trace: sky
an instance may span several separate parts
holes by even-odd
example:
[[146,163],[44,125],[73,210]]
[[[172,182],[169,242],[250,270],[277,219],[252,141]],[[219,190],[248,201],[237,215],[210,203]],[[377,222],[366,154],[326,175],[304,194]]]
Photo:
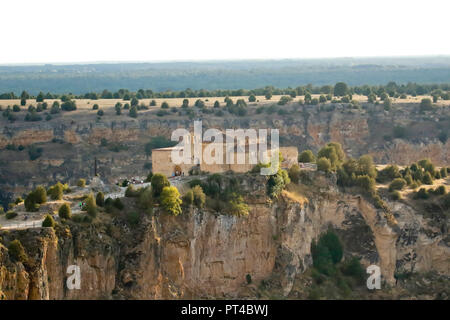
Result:
[[162,0],[158,1],[146,0],[107,1],[99,0],[30,0],[7,0],[0,3],[0,31],[1,37],[0,64],[92,62],[214,60],[349,57],[450,55],[450,49],[448,16],[450,1],[382,0],[375,1],[357,0],[312,0],[308,1],[282,0],[271,1],[263,0]]

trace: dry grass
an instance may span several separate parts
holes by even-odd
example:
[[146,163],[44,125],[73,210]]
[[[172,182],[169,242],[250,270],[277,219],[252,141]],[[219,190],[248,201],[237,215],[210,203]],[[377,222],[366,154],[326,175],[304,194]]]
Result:
[[[123,104],[131,102],[120,99],[100,99],[96,100],[84,99],[75,99],[78,109],[82,110],[91,109],[94,104],[98,104],[101,109],[113,108],[117,102],[121,102]],[[275,95],[268,101],[264,96],[256,96],[256,103],[248,103],[248,96],[241,96],[229,97],[235,102],[239,99],[244,99],[249,106],[256,105],[258,106],[272,104],[278,102],[282,95]],[[143,103],[148,106],[151,100],[156,100],[157,106],[151,108],[159,108],[164,101],[168,103],[170,107],[180,107],[185,98],[157,98],[155,99],[143,99],[139,100],[139,103]],[[189,101],[189,106],[194,106],[196,99],[202,99],[207,107],[213,107],[214,103],[216,100],[220,102],[221,106],[225,106],[224,97],[206,97],[202,98],[187,98]],[[430,96],[419,96],[415,97],[409,96],[405,99],[391,98],[392,101],[398,103],[419,103],[424,98],[430,98]],[[16,105],[14,104],[20,105],[20,99],[14,99],[10,100],[0,100],[0,106],[4,107]],[[367,102],[367,97],[360,95],[353,95],[353,100],[361,102]],[[434,104],[440,106],[449,104],[448,101],[440,100]],[[38,104],[34,99],[28,99],[26,106]],[[50,107],[55,100],[56,99],[46,99],[45,101]],[[292,100],[295,101],[304,100],[304,96],[298,96]],[[319,98],[320,94],[313,94],[312,98]]]

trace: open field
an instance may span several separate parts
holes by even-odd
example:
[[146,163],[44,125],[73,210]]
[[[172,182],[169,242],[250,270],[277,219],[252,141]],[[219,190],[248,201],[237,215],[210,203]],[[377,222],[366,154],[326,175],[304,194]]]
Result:
[[[114,107],[117,102],[119,102],[123,105],[130,102],[129,100],[117,99],[100,99],[96,100],[86,99],[73,99],[76,103],[78,110],[87,110],[92,109],[93,105],[98,104],[100,108],[108,109]],[[256,102],[252,103],[248,102],[248,96],[233,96],[229,97],[234,103],[239,99],[244,99],[249,106],[257,106],[270,105],[278,102],[283,95],[273,95],[271,99],[267,100],[264,96],[256,96]],[[156,106],[150,108],[160,108],[163,102],[167,102],[170,107],[181,107],[182,103],[185,98],[157,98],[153,99],[140,99],[138,103],[148,106],[152,100],[156,100]],[[225,106],[224,97],[207,97],[197,98],[188,98],[190,107],[194,106],[196,100],[200,99],[204,101],[206,107],[213,107],[215,101],[219,101],[222,107]],[[409,96],[405,99],[395,98],[390,98],[393,103],[419,103],[424,98],[432,98],[428,96],[423,96]],[[20,105],[20,99],[4,99],[0,101],[0,106],[4,108],[8,106]],[[367,102],[367,97],[362,95],[353,95],[352,99],[362,103]],[[25,105],[20,108],[24,109],[31,105],[37,106],[37,103],[35,99],[27,99],[26,107]],[[435,105],[440,106],[450,105],[450,101],[442,100],[442,99],[435,103]],[[50,106],[55,101],[62,102],[58,99],[48,99],[44,100]],[[292,100],[295,101],[304,100],[305,96],[298,96]],[[321,94],[312,94],[312,98],[319,98]]]

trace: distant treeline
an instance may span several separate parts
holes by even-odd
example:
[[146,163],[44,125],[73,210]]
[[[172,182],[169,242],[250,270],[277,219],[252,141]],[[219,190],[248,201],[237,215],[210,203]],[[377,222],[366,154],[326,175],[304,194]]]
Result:
[[41,91],[57,94],[72,93],[78,96],[90,91],[100,93],[106,88],[114,93],[123,88],[136,92],[141,88],[151,88],[153,92],[167,96],[169,91],[181,92],[190,87],[194,93],[204,89],[210,92],[227,92],[218,95],[228,95],[240,88],[246,89],[263,88],[267,85],[279,88],[293,88],[310,84],[319,87],[344,81],[350,86],[379,85],[394,81],[398,84],[413,82],[420,84],[433,83],[450,83],[450,57],[384,58],[313,59],[307,60],[272,60],[250,61],[177,62],[163,63],[135,63],[64,65],[0,66],[0,92],[13,92],[18,96],[24,89],[35,96]]
[[0,94],[0,99],[35,99],[39,102],[49,99],[61,99],[65,101],[72,99],[89,99],[93,100],[102,99],[117,99],[130,100],[134,98],[138,99],[155,98],[191,98],[214,97],[239,96],[259,96],[288,95],[292,97],[301,96],[308,94],[332,94],[336,96],[342,96],[348,94],[359,94],[367,96],[373,94],[379,96],[385,93],[391,97],[397,97],[403,95],[433,95],[448,100],[450,96],[450,84],[421,84],[411,83],[398,85],[394,82],[390,82],[385,85],[375,85],[349,86],[343,82],[339,82],[334,85],[313,86],[313,85],[300,86],[293,88],[278,88],[271,86],[249,90],[244,89],[230,90],[197,90],[187,89],[179,91],[168,91],[156,92],[150,89],[140,89],[136,91],[131,91],[127,89],[122,89],[112,92],[106,89],[101,92],[88,92],[82,95],[47,93],[41,92],[34,96],[25,91],[18,95],[13,92]]

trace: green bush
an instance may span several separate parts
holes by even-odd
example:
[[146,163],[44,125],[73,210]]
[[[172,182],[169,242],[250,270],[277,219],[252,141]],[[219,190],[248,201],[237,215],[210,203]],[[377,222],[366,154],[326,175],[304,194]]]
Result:
[[49,227],[54,228],[56,224],[56,223],[53,218],[52,216],[47,214],[45,218],[42,223],[42,227]]
[[311,163],[315,162],[315,157],[312,151],[310,150],[305,150],[301,152],[298,157],[298,161],[304,163]]
[[393,180],[389,186],[389,191],[391,192],[395,190],[402,190],[407,184],[407,182],[402,178],[397,178]]
[[356,176],[356,185],[360,187],[363,191],[369,194],[375,193],[375,179],[366,175]]
[[298,184],[300,179],[301,172],[300,167],[296,164],[295,164],[289,168],[289,170],[288,172],[290,180],[295,183]]
[[90,217],[95,218],[97,215],[97,211],[96,202],[92,193],[91,192],[85,200],[85,203],[84,210],[87,212]]
[[396,201],[401,199],[401,195],[399,191],[396,190],[396,191],[391,192],[391,195],[390,193],[392,200]]
[[434,190],[434,193],[437,195],[444,195],[446,194],[446,190],[445,186],[442,185],[438,187]]
[[186,205],[193,205],[194,201],[194,194],[192,189],[191,189],[186,192],[186,193],[183,197],[183,203]]
[[61,200],[63,196],[63,192],[64,188],[62,184],[59,182],[57,182],[57,183],[49,188],[47,192],[51,199],[56,200]]
[[192,188],[193,196],[193,202],[198,208],[202,208],[204,205],[206,200],[206,196],[201,186],[197,185]]
[[182,211],[181,207],[182,201],[180,198],[180,195],[177,188],[173,186],[165,186],[162,191],[160,197],[161,195],[161,204],[164,209],[166,212],[175,216],[179,215]]
[[86,180],[82,178],[80,178],[77,182],[77,186],[83,188],[86,186]]
[[382,182],[386,182],[391,181],[396,178],[400,178],[401,176],[399,169],[397,165],[391,165],[387,166],[378,172],[377,177],[377,181]]
[[125,197],[136,197],[140,194],[139,193],[137,190],[136,191],[132,185],[129,185],[126,190],[125,193]]
[[227,212],[235,216],[247,216],[249,213],[249,208],[245,202],[244,201],[242,196],[238,195],[234,192],[230,197],[230,199],[227,204]]
[[6,218],[6,219],[10,220],[8,219],[12,219],[16,217],[17,217],[18,214],[16,212],[12,211],[8,211],[5,216]]
[[11,241],[8,246],[8,253],[11,258],[15,261],[21,262],[23,263],[27,261],[28,257],[22,244],[17,238],[16,240]]
[[360,261],[361,260],[356,257],[352,257],[351,259],[344,261],[344,262],[341,267],[341,270],[344,275],[349,276],[357,280],[358,284],[363,284],[366,277],[366,272],[362,265],[361,265]]
[[145,210],[147,210],[147,213],[150,213],[150,210],[152,210],[153,204],[153,200],[151,188],[148,188],[148,187],[144,189],[139,193],[138,203],[139,207]]
[[331,163],[329,159],[325,157],[320,157],[317,161],[317,170],[325,172],[330,172],[332,167]]
[[429,194],[427,190],[425,188],[421,188],[415,193],[414,198],[417,199],[427,199],[429,198]]
[[98,192],[96,196],[96,205],[102,207],[105,205],[105,201],[103,192]]
[[286,170],[280,169],[279,169],[276,174],[270,176],[267,183],[267,191],[268,195],[272,198],[276,198],[280,195],[282,191],[290,182],[289,176]]
[[442,178],[444,178],[448,176],[447,168],[443,167],[440,169],[440,174]]
[[429,172],[425,172],[425,174],[423,176],[422,181],[424,184],[431,185],[433,184],[433,180],[430,173]]
[[170,186],[170,182],[168,180],[166,176],[158,173],[156,173],[152,176],[151,180],[151,184],[153,196],[154,198],[158,198],[161,194],[164,188]]
[[70,204],[65,203],[61,205],[58,211],[58,214],[61,219],[70,219],[71,217],[71,209],[69,205]]

